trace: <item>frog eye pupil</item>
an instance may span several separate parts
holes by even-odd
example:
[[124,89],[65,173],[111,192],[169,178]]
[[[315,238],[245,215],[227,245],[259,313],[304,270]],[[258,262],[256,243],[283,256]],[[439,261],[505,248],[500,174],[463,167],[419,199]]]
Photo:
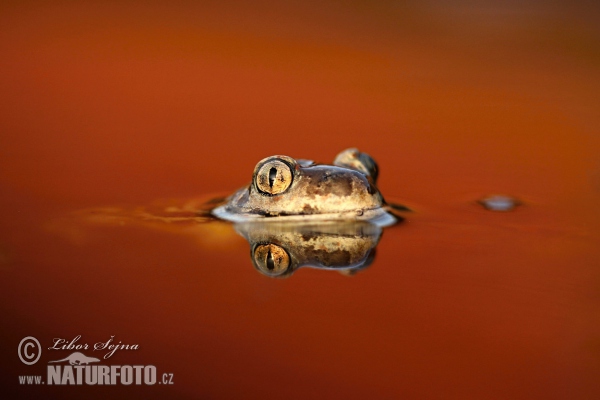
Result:
[[277,176],[277,169],[275,168],[271,168],[269,172],[269,185],[272,189],[276,176]]
[[272,252],[269,250],[267,257],[267,267],[269,270],[273,270],[275,267],[275,263],[274,261]]

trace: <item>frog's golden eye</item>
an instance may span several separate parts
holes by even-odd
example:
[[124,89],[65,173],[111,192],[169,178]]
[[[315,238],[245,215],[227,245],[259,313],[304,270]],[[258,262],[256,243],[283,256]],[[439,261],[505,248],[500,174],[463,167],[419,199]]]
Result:
[[258,168],[255,177],[255,184],[257,189],[264,194],[275,195],[285,192],[291,185],[293,178],[292,170],[288,164],[278,159],[274,159],[267,161]]
[[275,276],[280,275],[286,272],[290,264],[290,257],[286,250],[275,244],[258,244],[253,251],[253,258],[256,266],[262,273],[271,276]]

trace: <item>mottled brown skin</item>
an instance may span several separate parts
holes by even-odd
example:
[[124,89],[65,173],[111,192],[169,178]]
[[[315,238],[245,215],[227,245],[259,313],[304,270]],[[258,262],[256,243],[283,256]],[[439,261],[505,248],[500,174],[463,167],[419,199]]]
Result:
[[271,196],[260,193],[253,184],[246,189],[242,189],[232,196],[229,204],[230,210],[245,213],[258,213],[267,216],[334,213],[353,211],[357,212],[382,207],[383,199],[376,188],[365,175],[359,172],[343,168],[331,166],[320,166],[302,167],[297,165],[291,187],[284,193]]
[[[376,164],[369,156],[353,148],[340,153],[336,159],[344,159],[343,166],[333,165],[318,165],[284,156],[272,156],[260,161],[255,168],[252,182],[248,187],[241,189],[229,198],[228,202],[221,211],[234,215],[251,215],[268,217],[301,215],[315,217],[336,215],[349,218],[360,217],[366,212],[379,209],[386,204],[375,185],[375,181],[369,172],[377,170]],[[276,175],[274,168],[272,175],[265,173],[264,165],[274,164],[272,162],[283,163],[288,166],[291,172],[291,183],[285,182],[286,191],[275,194],[265,193],[261,188],[269,188],[267,180],[271,179],[271,187],[282,184],[275,179],[284,179],[280,173]],[[362,162],[366,157],[369,161],[365,167]]]

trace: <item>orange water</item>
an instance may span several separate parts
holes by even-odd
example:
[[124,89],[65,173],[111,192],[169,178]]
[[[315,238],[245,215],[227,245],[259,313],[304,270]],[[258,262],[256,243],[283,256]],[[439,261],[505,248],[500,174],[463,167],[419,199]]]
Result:
[[[528,4],[436,5],[302,2],[225,5],[191,2],[146,6],[134,3],[56,3],[51,6],[21,3],[0,5],[0,307],[3,314],[1,384],[14,397],[78,398],[82,396],[236,398],[359,398],[588,399],[600,396],[600,112],[600,35],[597,10],[588,5]],[[132,209],[164,198],[187,199],[234,190],[248,181],[256,161],[276,153],[328,162],[342,149],[356,146],[374,156],[381,168],[379,186],[384,195],[409,205],[417,211],[402,225],[385,230],[373,266],[353,277],[304,268],[285,281],[260,276],[250,264],[248,244],[226,224],[155,228],[128,220],[106,224],[64,223],[75,210],[104,206]],[[175,385],[164,387],[17,387],[17,375],[43,373],[46,362],[69,354],[45,351],[38,366],[23,366],[15,353],[20,339],[30,334],[48,345],[57,337],[97,342],[110,338],[140,344],[140,350],[115,353],[108,364],[154,364],[160,372],[173,372]],[[515,195],[526,203],[511,214],[481,210],[473,201],[492,193]]]

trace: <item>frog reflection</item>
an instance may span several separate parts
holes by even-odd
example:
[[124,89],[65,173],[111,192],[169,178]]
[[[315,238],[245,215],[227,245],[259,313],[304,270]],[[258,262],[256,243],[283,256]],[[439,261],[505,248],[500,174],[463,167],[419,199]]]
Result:
[[376,185],[378,174],[377,164],[368,154],[360,152],[356,149],[348,149],[338,154],[332,165],[321,165],[305,160],[297,160],[287,156],[272,156],[259,161],[254,170],[251,185],[239,190],[227,199],[226,204],[216,208],[211,212],[218,218],[238,222],[254,220],[317,221],[369,221],[379,226],[389,226],[397,221],[391,213]]
[[351,275],[358,271],[367,267],[373,262],[375,254],[375,248],[379,241],[382,234],[382,228],[364,221],[353,222],[322,222],[318,224],[309,224],[249,222],[236,224],[234,229],[249,242],[251,250],[251,260],[256,269],[261,273],[270,277],[287,277],[300,267],[311,267],[321,269],[335,270],[347,275]]

